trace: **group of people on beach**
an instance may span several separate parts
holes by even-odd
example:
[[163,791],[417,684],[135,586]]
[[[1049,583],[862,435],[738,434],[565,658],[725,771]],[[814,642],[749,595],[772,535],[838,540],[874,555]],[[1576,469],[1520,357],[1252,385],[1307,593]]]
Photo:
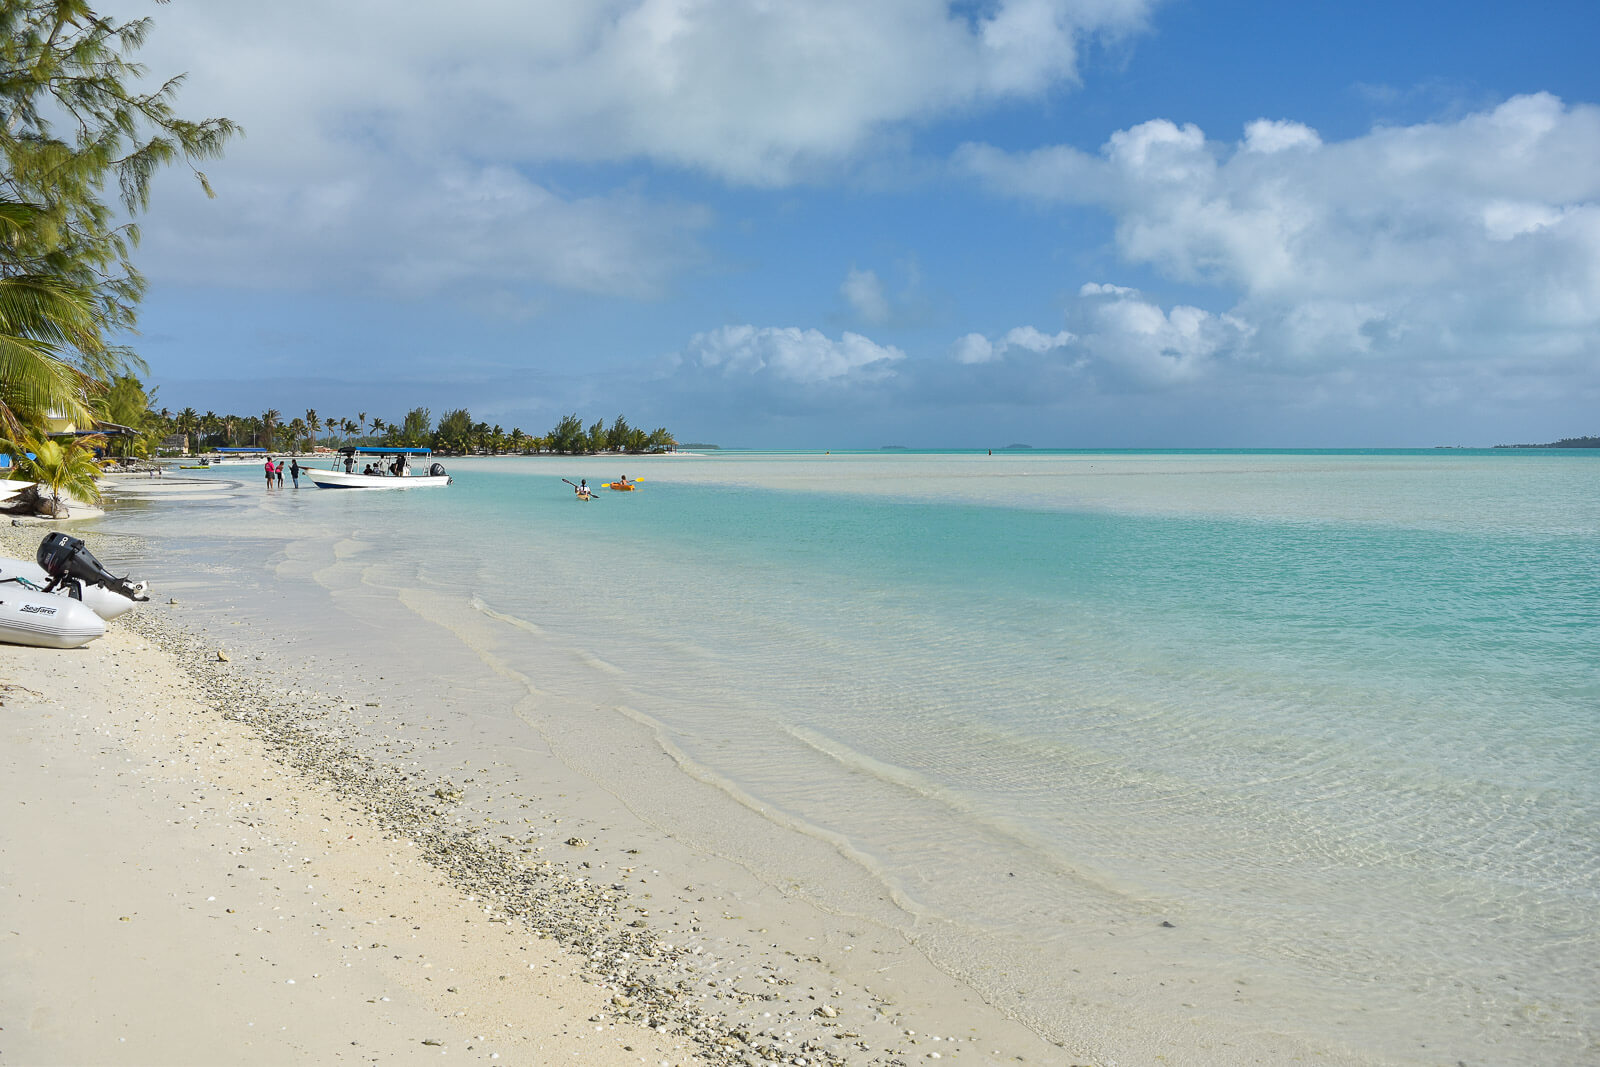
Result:
[[[275,462],[269,455],[265,463],[265,476],[268,490],[273,489],[274,483],[278,489],[283,488],[284,482],[285,465],[280,461]],[[298,463],[297,459],[292,459],[287,467],[293,482],[293,488],[298,488],[298,479],[302,469]]]

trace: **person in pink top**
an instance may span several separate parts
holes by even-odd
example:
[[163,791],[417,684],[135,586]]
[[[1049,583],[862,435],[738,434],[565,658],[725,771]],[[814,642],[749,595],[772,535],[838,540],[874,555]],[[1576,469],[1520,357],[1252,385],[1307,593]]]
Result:
[[273,487],[275,474],[276,470],[274,462],[269,455],[265,463],[265,474],[267,486],[269,490]]

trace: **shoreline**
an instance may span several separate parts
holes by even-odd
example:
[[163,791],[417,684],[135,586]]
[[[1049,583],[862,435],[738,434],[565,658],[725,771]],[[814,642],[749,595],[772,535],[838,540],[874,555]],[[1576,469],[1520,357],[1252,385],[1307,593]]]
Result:
[[[115,839],[167,903],[153,927],[165,933],[137,959],[118,957],[113,939],[88,935],[84,911],[110,911],[129,886],[88,861],[70,862],[47,844],[97,830],[56,816],[0,836],[0,867],[43,870],[37,891],[7,893],[11,938],[0,997],[8,1025],[0,1042],[27,1062],[175,1060],[189,1044],[148,1046],[150,1025],[123,1018],[121,1001],[150,1000],[131,978],[143,965],[178,971],[205,988],[217,1015],[240,1019],[278,997],[295,1020],[278,1040],[246,1027],[264,1062],[331,1057],[331,1032],[360,1006],[385,1017],[358,1049],[468,1051],[487,1062],[506,1049],[576,1056],[584,1063],[891,1064],[938,1057],[979,1062],[1064,1062],[1063,1051],[953,988],[918,991],[920,1006],[969,1001],[938,1022],[951,1036],[930,1036],[914,1008],[840,975],[787,930],[799,902],[742,900],[750,921],[774,924],[770,948],[754,945],[770,931],[755,926],[737,949],[702,933],[698,908],[653,899],[624,856],[608,865],[586,839],[546,829],[519,841],[506,823],[467,801],[464,785],[359,748],[327,718],[379,693],[287,693],[245,653],[219,654],[224,643],[183,623],[159,589],[154,600],[108,626],[108,636],[72,652],[17,648],[1,681],[22,687],[3,693],[10,716],[1,757],[12,771],[42,752],[50,767],[74,769],[35,780],[34,807],[69,809],[89,790],[121,792]],[[275,883],[270,916],[290,913],[339,929],[351,940],[335,961],[316,954],[332,941],[302,941],[272,967],[322,975],[309,986],[331,989],[324,1029],[303,1020],[303,996],[263,984],[265,974],[230,975],[227,959],[250,959],[263,932],[204,900],[207,916],[224,924],[220,947],[194,954],[170,901],[199,909],[194,879],[140,860],[194,843],[175,827],[205,828],[213,864],[251,838],[250,877]],[[416,958],[396,953],[359,991],[329,979],[326,972],[371,963],[359,945],[364,923],[415,928]],[[88,954],[122,973],[88,1005],[72,992],[84,977],[72,962]],[[493,969],[495,976],[471,988],[459,977],[441,1000],[425,960],[454,959],[456,972]],[[189,1023],[178,997],[131,1012],[165,1033]],[[102,763],[108,754],[155,768],[183,768],[184,777],[131,780]],[[3,527],[0,554],[31,557],[35,531]],[[315,823],[322,854],[296,858],[295,831]],[[242,1047],[226,1043],[199,1057],[251,1062]],[[186,788],[197,797],[225,789],[230,800],[197,807],[179,798]],[[177,801],[183,817],[155,823],[147,810]],[[408,995],[386,1001],[357,993],[400,983]],[[62,891],[61,878],[95,885],[94,894]],[[70,1032],[54,1019],[64,1001],[76,1016]],[[205,881],[223,885],[231,873],[222,862]],[[220,1022],[212,1036],[218,1042],[237,1040]],[[283,887],[317,871],[303,892]],[[553,828],[571,814],[544,812]],[[83,757],[91,743],[102,745],[98,760]],[[695,876],[667,869],[671,882]]]

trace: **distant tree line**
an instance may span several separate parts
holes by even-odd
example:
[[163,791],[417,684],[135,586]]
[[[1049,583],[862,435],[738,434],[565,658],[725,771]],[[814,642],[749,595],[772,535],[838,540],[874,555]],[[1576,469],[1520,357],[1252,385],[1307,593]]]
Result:
[[120,401],[111,413],[112,420],[139,432],[137,437],[118,439],[130,454],[147,454],[164,442],[186,454],[221,447],[257,447],[268,450],[310,451],[317,447],[369,446],[427,447],[439,452],[459,454],[586,454],[611,451],[639,454],[673,451],[679,446],[666,427],[648,431],[631,425],[619,414],[608,426],[602,419],[586,427],[576,413],[567,415],[543,436],[474,420],[466,408],[448,411],[435,423],[428,408],[415,407],[394,423],[359,411],[354,416],[321,414],[314,408],[289,420],[276,408],[254,415],[218,414],[189,407],[175,413],[167,409],[152,410],[140,383],[132,377],[121,379],[112,391]]
[[1600,436],[1583,436],[1585,437],[1565,438],[1553,443],[1537,444],[1495,445],[1496,448],[1600,448]]

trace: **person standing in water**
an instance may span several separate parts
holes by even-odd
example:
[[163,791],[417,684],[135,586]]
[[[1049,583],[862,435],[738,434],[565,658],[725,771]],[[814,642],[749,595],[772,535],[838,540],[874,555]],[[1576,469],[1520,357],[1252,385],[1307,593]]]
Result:
[[294,488],[298,489],[298,479],[301,469],[296,459],[291,459],[290,472]]
[[275,470],[274,463],[270,455],[265,462],[265,474],[267,487],[269,490],[273,487]]

